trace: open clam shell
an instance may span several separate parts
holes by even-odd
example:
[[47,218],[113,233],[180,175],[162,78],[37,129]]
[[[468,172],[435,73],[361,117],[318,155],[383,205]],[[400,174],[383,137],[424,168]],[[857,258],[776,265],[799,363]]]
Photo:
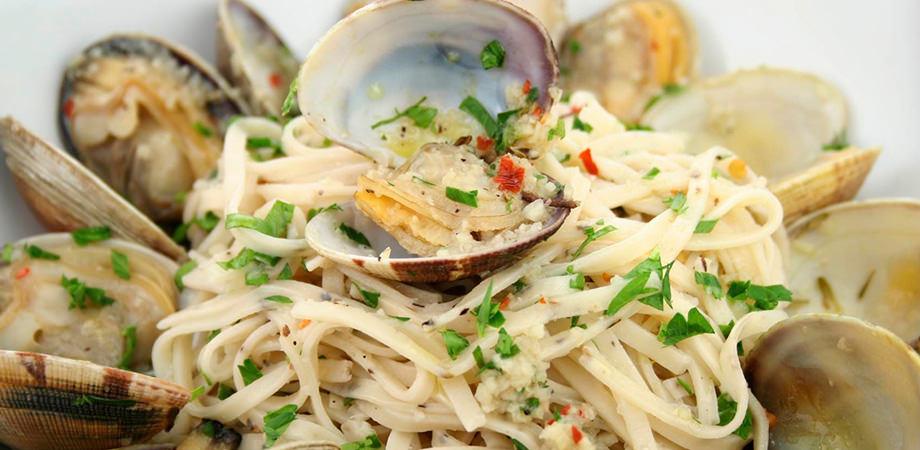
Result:
[[156,434],[170,427],[179,411],[189,400],[190,394],[187,390],[170,382],[136,373],[96,365],[91,363],[35,353],[29,353],[0,350],[0,441],[15,448],[59,450],[90,450],[119,447],[147,441]]
[[241,0],[222,0],[218,5],[217,68],[242,93],[253,109],[254,113],[264,115],[280,115],[282,106],[290,85],[296,76],[299,66],[299,62],[271,25],[249,5]]
[[801,219],[789,227],[790,251],[788,277],[794,300],[787,310],[792,314],[824,312],[854,316],[885,328],[909,343],[920,338],[920,201],[905,199],[880,199],[868,201],[843,203],[823,209]]
[[70,63],[64,75],[59,98],[59,123],[64,147],[120,194],[157,222],[174,222],[181,218],[181,195],[189,190],[196,179],[206,176],[213,170],[222,148],[222,136],[231,117],[248,112],[248,108],[230,90],[225,81],[206,63],[186,50],[157,38],[141,35],[125,34],[111,36],[89,46]]
[[[77,245],[69,233],[39,235],[12,244],[11,264],[0,263],[0,349],[36,352],[89,361],[102,365],[141,368],[150,366],[150,354],[154,341],[159,334],[155,323],[177,309],[178,291],[172,278],[178,267],[175,262],[142,246],[118,239],[112,239],[83,246]],[[124,257],[125,267],[116,272],[112,258],[115,251]],[[54,256],[31,254],[37,247]],[[131,337],[125,337],[129,328]]]
[[770,427],[770,449],[907,449],[920,448],[920,429],[916,426],[920,417],[920,357],[900,339],[886,330],[849,317],[820,314],[807,314],[781,322],[768,331],[745,359],[745,372],[752,391],[767,411],[776,416],[776,423]]
[[116,236],[141,243],[173,259],[185,258],[185,250],[179,246],[147,217],[126,201],[95,175],[65,152],[57,148],[30,132],[12,117],[0,118],[0,146],[6,155],[6,163],[21,194],[36,216],[51,231],[68,231],[89,226],[108,225]]
[[768,178],[771,189],[783,203],[787,223],[809,212],[837,202],[851,199],[858,192],[880,150],[855,148],[846,144],[847,109],[844,97],[835,87],[812,75],[781,69],[759,68],[741,71],[692,84],[682,90],[660,98],[642,117],[642,123],[657,130],[684,132],[689,136],[688,151],[696,153],[718,145],[731,149],[757,173]]
[[564,69],[561,79],[562,86],[566,91],[587,90],[594,92],[604,107],[624,122],[636,124],[647,105],[665,90],[673,90],[695,77],[698,53],[695,30],[683,12],[672,0],[629,0],[616,2],[595,16],[571,28],[560,46],[560,64]]
[[[442,142],[451,142],[459,136],[474,134],[467,129],[479,125],[458,108],[467,96],[475,96],[491,115],[514,108],[509,100],[509,89],[518,91],[529,82],[539,96],[533,101],[544,111],[548,111],[552,100],[548,90],[557,79],[556,55],[547,32],[535,17],[510,3],[496,0],[381,0],[373,3],[340,21],[313,48],[298,76],[298,101],[301,112],[320,133],[340,144],[369,156],[381,163],[397,166],[422,145],[434,141],[422,136],[419,142],[398,145],[374,125],[419,102],[438,111],[433,123],[434,135],[443,134]],[[504,49],[503,64],[487,70],[483,66],[481,55],[494,40]],[[464,134],[450,135],[450,131],[458,129]],[[492,55],[500,53],[493,47]]]

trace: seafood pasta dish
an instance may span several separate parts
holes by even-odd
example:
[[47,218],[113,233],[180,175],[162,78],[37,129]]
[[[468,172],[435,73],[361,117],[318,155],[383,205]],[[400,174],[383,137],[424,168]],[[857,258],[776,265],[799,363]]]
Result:
[[700,79],[694,29],[677,5],[667,0],[622,0],[584,23],[568,25],[560,1],[444,0],[355,2],[302,61],[293,56],[268,23],[241,0],[224,0],[219,5],[218,70],[170,42],[143,35],[114,35],[92,44],[67,67],[61,92],[59,121],[65,149],[58,149],[10,117],[0,120],[0,144],[20,192],[49,232],[5,245],[0,274],[0,441],[13,449],[587,449],[920,449],[920,360],[915,349],[920,335],[919,202],[904,199],[851,202],[880,151],[847,143],[847,102],[836,88],[815,76],[785,69],[761,68]]

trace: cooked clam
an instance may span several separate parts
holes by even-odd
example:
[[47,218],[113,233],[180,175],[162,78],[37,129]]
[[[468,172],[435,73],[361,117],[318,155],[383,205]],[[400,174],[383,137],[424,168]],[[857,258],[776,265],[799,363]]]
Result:
[[670,0],[629,0],[617,2],[594,17],[570,29],[560,47],[560,62],[563,69],[562,86],[566,91],[589,90],[596,94],[604,107],[624,122],[636,124],[647,105],[664,91],[671,91],[693,79],[696,69],[697,47],[695,33],[691,24],[677,5]]
[[820,314],[809,314],[795,317],[779,323],[766,333],[745,360],[745,371],[752,390],[767,411],[776,416],[776,423],[769,428],[770,449],[920,449],[920,429],[916,425],[920,419],[920,357],[900,339],[886,330],[849,317]]
[[60,127],[66,148],[116,191],[158,223],[176,221],[181,217],[181,195],[189,190],[194,180],[206,176],[212,171],[221,152],[223,132],[231,116],[247,112],[219,75],[205,63],[186,51],[153,37],[138,35],[115,35],[90,45],[67,67],[60,92],[59,115]]
[[890,199],[843,203],[816,212],[794,223],[789,229],[790,249],[789,282],[794,294],[793,301],[788,310],[792,314],[812,312],[826,312],[853,316],[886,328],[905,341],[912,342],[920,337],[920,227],[920,201],[905,199]]
[[563,223],[571,207],[565,200],[561,186],[536,172],[526,160],[508,154],[488,165],[469,147],[429,143],[397,170],[379,168],[360,177],[355,202],[358,212],[351,209],[337,213],[318,215],[307,225],[306,236],[313,249],[338,262],[353,265],[386,278],[417,282],[448,281],[486,272],[513,262],[519,254],[552,235]]
[[[565,0],[507,0],[508,2],[524,9],[534,15],[544,26],[548,31],[554,42],[560,43],[568,25],[568,20],[565,11]],[[348,15],[376,0],[354,0],[345,8],[344,15]]]
[[256,114],[269,115],[279,115],[290,84],[296,76],[299,63],[280,36],[262,16],[241,0],[221,0],[218,10],[217,66],[219,70],[236,88],[240,89]]
[[187,402],[190,396],[187,390],[170,382],[136,373],[97,365],[88,362],[34,353],[0,350],[0,442],[15,448],[45,450],[92,450],[118,447],[145,442],[161,431],[170,427],[179,411]]
[[0,349],[43,353],[93,362],[104,366],[130,368],[149,366],[151,347],[158,334],[156,322],[176,310],[178,293],[172,277],[178,267],[175,262],[142,246],[118,239],[113,239],[82,246],[77,244],[70,234],[59,233],[36,236],[8,246],[10,263],[0,265]]
[[732,149],[756,172],[767,177],[771,188],[783,204],[787,223],[811,211],[855,196],[879,153],[879,149],[862,149],[846,145],[847,109],[843,96],[835,87],[812,75],[786,70],[761,68],[743,71],[693,84],[678,92],[664,96],[651,107],[642,119],[642,123],[660,131],[679,131],[687,134],[689,151],[698,152],[719,145]]
[[[397,166],[424,144],[432,142],[452,142],[462,136],[481,133],[480,124],[470,115],[458,110],[467,97],[474,97],[492,122],[483,130],[495,140],[496,113],[522,108],[522,87],[529,86],[531,108],[539,108],[538,112],[548,111],[552,101],[548,88],[555,83],[558,73],[555,52],[547,32],[533,16],[503,1],[483,0],[472,2],[457,0],[384,0],[375,2],[340,21],[313,48],[298,76],[298,101],[301,112],[318,131],[335,142],[371,157],[381,163]],[[410,124],[403,133],[399,125]],[[409,65],[413,70],[402,70]]]
[[51,231],[68,231],[104,223],[110,227],[116,236],[141,243],[174,259],[184,258],[186,252],[143,214],[116,193],[100,179],[66,153],[33,134],[11,117],[0,118],[0,148],[6,153],[6,163],[22,196],[38,218]]

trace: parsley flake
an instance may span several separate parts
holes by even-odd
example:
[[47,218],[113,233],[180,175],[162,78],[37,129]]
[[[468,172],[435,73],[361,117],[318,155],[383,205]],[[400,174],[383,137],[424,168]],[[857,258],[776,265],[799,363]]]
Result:
[[124,347],[120,361],[118,365],[120,369],[128,370],[131,366],[134,359],[134,356],[137,344],[137,331],[136,326],[132,325],[122,329],[122,335],[124,338]]
[[112,235],[111,230],[108,226],[97,226],[95,227],[88,227],[75,230],[71,234],[73,241],[79,246],[85,246],[91,243],[102,241],[110,239]]
[[242,228],[251,229],[266,235],[274,237],[282,237],[287,232],[287,228],[293,217],[294,205],[279,200],[275,202],[266,217],[262,219],[252,216],[236,213],[229,214],[226,219],[225,224],[225,229]]
[[483,69],[488,70],[495,68],[500,68],[503,66],[506,53],[502,44],[497,40],[493,40],[485,46],[481,52],[480,57],[481,64]]
[[282,407],[265,415],[263,421],[263,427],[266,438],[264,446],[267,448],[273,446],[278,439],[282,436],[296,417],[298,406],[294,404],[290,404]]
[[705,272],[695,271],[695,283],[705,288],[703,289],[714,298],[718,299],[723,297],[723,290],[721,284],[715,275]]
[[499,331],[499,337],[495,347],[496,353],[500,355],[504,359],[510,358],[516,355],[520,352],[520,348],[514,343],[511,337],[503,327]]
[[478,190],[467,191],[463,191],[457,188],[447,186],[445,192],[447,198],[455,202],[463,204],[474,208],[478,207],[478,199],[477,201]]
[[264,375],[261,371],[252,360],[247,358],[242,365],[237,366],[240,374],[246,386],[261,378]]
[[441,332],[448,354],[452,360],[455,360],[461,352],[462,353],[469,345],[469,341],[464,337],[454,330],[450,329],[446,329],[441,331]]
[[686,339],[697,335],[715,333],[711,325],[697,308],[691,308],[686,318],[681,313],[676,313],[667,324],[661,327],[657,339],[667,346],[672,346]]
[[402,111],[394,110],[395,115],[391,117],[379,121],[371,125],[371,129],[375,129],[381,126],[392,123],[403,117],[409,118],[418,128],[425,128],[429,127],[438,113],[438,109],[433,107],[426,107],[421,105],[427,100],[427,97],[422,97],[419,101]]
[[373,246],[365,235],[359,231],[341,222],[338,229],[348,237],[351,241],[369,248]]
[[711,232],[719,221],[719,219],[714,219],[710,220],[701,220],[697,225],[693,233],[702,234],[707,234]]

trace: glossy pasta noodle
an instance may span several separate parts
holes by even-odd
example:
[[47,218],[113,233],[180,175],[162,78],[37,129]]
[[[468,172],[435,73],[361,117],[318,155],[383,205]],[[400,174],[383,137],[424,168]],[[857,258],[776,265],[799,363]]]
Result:
[[[575,93],[567,103],[556,104],[547,123],[565,122],[565,138],[550,140],[535,167],[566,185],[566,194],[579,203],[560,230],[516,264],[487,276],[464,295],[453,296],[432,287],[412,286],[377,278],[318,256],[303,240],[304,225],[319,208],[352,200],[357,176],[374,166],[368,159],[339,146],[329,146],[299,117],[283,126],[261,118],[239,119],[228,131],[217,177],[198,181],[186,204],[186,222],[211,211],[224,218],[235,212],[264,218],[279,200],[294,205],[290,222],[279,238],[246,228],[225,228],[224,220],[208,234],[192,229],[194,269],[184,276],[183,310],[161,321],[153,358],[156,374],[203,393],[183,410],[167,439],[179,439],[203,417],[233,425],[244,434],[243,448],[262,447],[264,417],[290,404],[299,412],[274,445],[298,442],[341,444],[376,435],[387,449],[426,448],[584,449],[597,448],[741,448],[752,438],[756,449],[767,448],[767,416],[747,387],[738,356],[744,345],[787,316],[779,304],[747,306],[745,301],[727,301],[722,291],[706,285],[706,273],[724,281],[749,281],[755,287],[782,284],[782,208],[764,182],[724,148],[714,148],[697,155],[684,154],[680,136],[644,131],[628,131],[587,93]],[[477,315],[488,290],[500,304],[504,324],[477,332]],[[246,139],[258,136],[279,141],[283,156],[260,162],[249,157]],[[246,248],[272,260],[239,268],[223,268]],[[246,283],[256,266],[271,281]],[[594,130],[572,129],[575,116]],[[582,161],[597,167],[597,177],[584,172]],[[668,332],[681,333],[676,343],[668,341]]]

